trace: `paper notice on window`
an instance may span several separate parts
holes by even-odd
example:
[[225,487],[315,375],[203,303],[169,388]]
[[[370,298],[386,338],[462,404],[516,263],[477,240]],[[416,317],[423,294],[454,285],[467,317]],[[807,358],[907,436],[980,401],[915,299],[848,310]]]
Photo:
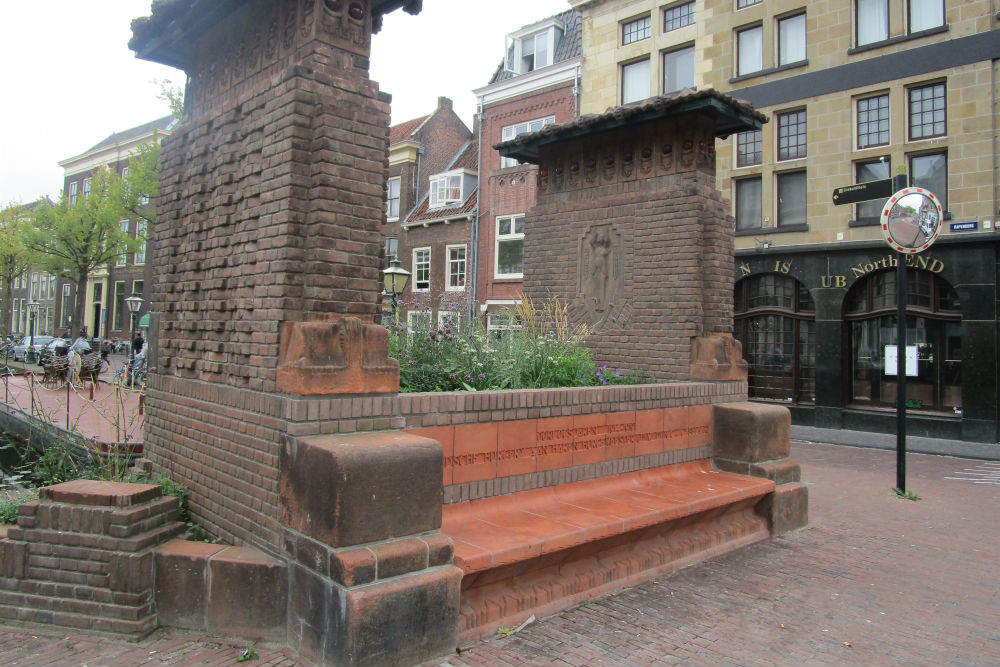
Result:
[[[893,376],[897,375],[898,361],[897,345],[886,345],[884,348],[884,374],[888,376]],[[918,346],[911,346],[907,345],[905,352],[905,373],[907,377],[918,377]]]

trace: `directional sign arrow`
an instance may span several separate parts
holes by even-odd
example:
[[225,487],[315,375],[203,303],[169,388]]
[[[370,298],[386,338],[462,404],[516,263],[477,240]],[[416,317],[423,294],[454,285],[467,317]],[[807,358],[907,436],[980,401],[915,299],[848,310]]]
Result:
[[834,205],[841,205],[888,198],[894,193],[893,178],[867,182],[835,189],[832,196]]

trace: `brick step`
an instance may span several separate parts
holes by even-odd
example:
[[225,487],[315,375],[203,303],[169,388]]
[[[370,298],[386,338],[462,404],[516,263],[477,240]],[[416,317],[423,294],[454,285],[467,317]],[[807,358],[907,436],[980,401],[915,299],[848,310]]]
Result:
[[25,594],[69,600],[93,601],[98,603],[135,606],[145,602],[144,594],[131,593],[120,591],[113,591],[105,586],[100,587],[53,582],[45,580],[31,579],[0,578],[0,600],[4,594]]
[[[178,521],[172,521],[156,527],[143,534],[127,537],[115,537],[104,535],[84,533],[68,533],[56,530],[40,529],[26,529],[19,526],[9,528],[8,539],[22,542],[37,543],[74,547],[81,547],[88,550],[102,550],[112,552],[134,553],[158,545],[171,539],[185,530],[185,525]],[[100,560],[104,557],[92,555],[90,560]]]
[[70,599],[5,590],[0,590],[0,606],[50,611],[57,611],[118,620],[136,621],[154,614],[152,599],[148,599],[141,605],[128,605],[100,602],[92,600]]
[[119,538],[127,538],[152,529],[165,523],[176,520],[179,501],[176,497],[163,497],[137,506],[119,509],[40,502],[29,503],[22,505],[18,523],[21,528],[80,533],[90,535],[106,535]]
[[34,623],[102,632],[130,635],[141,637],[157,629],[157,620],[155,614],[150,613],[134,619],[100,617],[86,613],[79,613],[68,611],[62,608],[51,609],[12,605],[0,603],[0,618],[26,623]]

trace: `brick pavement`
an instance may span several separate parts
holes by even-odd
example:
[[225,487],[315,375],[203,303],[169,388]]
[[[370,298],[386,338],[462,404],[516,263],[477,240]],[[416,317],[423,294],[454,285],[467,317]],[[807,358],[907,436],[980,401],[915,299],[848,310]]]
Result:
[[[996,564],[1000,538],[995,528],[1000,519],[1000,483],[980,483],[947,477],[990,479],[986,474],[955,474],[985,465],[980,461],[922,455],[910,455],[908,487],[924,498],[918,502],[894,499],[888,491],[895,483],[894,452],[837,446],[794,444],[792,453],[800,462],[811,493],[811,525],[800,532],[702,563],[613,595],[603,596],[556,616],[536,622],[514,636],[477,643],[439,664],[457,667],[487,665],[871,665],[1000,665],[1000,584]],[[160,632],[138,643],[62,632],[7,627],[0,628],[0,653],[7,664],[172,665],[232,665],[245,644]],[[302,665],[291,653],[275,647],[257,647],[260,659],[242,665]]]

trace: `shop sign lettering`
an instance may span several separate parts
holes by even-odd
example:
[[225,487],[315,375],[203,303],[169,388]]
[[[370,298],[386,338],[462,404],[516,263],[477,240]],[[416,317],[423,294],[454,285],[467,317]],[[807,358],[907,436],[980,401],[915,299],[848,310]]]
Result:
[[[897,255],[891,254],[877,259],[858,263],[850,267],[849,273],[820,275],[820,283],[823,288],[846,288],[849,283],[874,272],[898,267]],[[939,275],[945,268],[945,264],[942,260],[926,255],[906,255],[906,266],[928,271]],[[793,261],[776,260],[773,265],[768,265],[766,269],[760,272],[787,274],[791,271]],[[742,262],[738,267],[741,279],[747,277],[754,273],[750,265]]]

